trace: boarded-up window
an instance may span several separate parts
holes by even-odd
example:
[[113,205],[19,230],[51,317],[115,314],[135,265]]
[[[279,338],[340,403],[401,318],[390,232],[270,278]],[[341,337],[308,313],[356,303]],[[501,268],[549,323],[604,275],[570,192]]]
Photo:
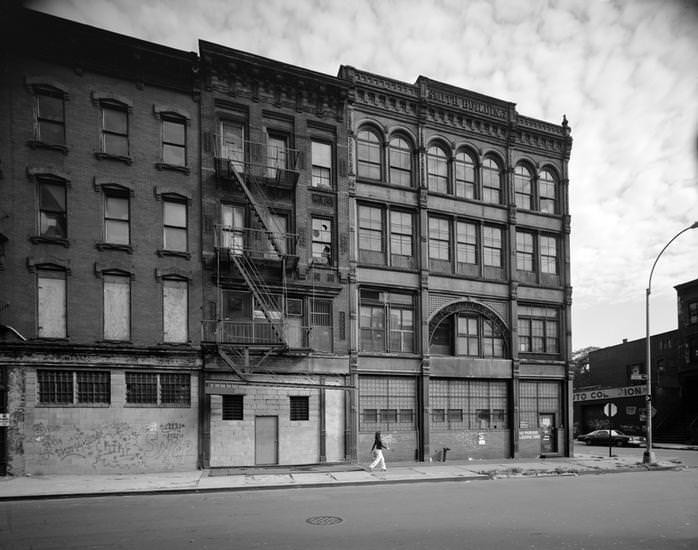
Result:
[[38,276],[38,337],[43,338],[63,338],[67,337],[66,324],[66,283],[65,272],[60,271],[40,270]]
[[172,343],[186,343],[188,339],[188,282],[181,280],[163,280],[163,319],[164,341]]
[[104,275],[104,340],[130,340],[130,277],[126,275]]

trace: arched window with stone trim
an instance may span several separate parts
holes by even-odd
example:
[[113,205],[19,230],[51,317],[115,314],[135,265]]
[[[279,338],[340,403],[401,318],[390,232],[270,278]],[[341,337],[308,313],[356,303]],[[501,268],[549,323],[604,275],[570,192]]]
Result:
[[515,167],[514,174],[515,200],[517,208],[528,210],[533,210],[533,177],[531,171],[524,165],[520,164]]
[[475,162],[472,155],[465,150],[462,149],[457,152],[455,159],[455,195],[462,198],[473,199],[477,199],[477,192]]
[[509,356],[508,332],[504,323],[495,313],[485,306],[471,302],[459,302],[445,307],[432,317],[429,327],[430,339],[429,338],[430,353],[434,355],[463,356],[478,358],[505,358]]
[[553,214],[557,213],[557,180],[554,174],[549,169],[544,169],[539,172],[538,183],[539,205],[540,211],[546,213]]
[[486,157],[483,161],[482,166],[482,198],[483,202],[495,204],[501,204],[503,195],[502,184],[502,170],[500,164],[494,159],[490,157]]

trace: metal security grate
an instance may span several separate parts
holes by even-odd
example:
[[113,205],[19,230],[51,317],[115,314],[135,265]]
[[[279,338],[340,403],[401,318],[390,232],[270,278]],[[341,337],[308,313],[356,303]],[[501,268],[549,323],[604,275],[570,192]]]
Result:
[[222,395],[222,420],[244,420],[244,395]]
[[80,403],[110,403],[111,396],[110,377],[110,372],[88,372],[78,371],[76,374],[78,391],[77,400]]
[[290,396],[290,420],[294,421],[305,421],[309,420],[309,396]]
[[130,373],[126,372],[126,402],[137,404],[157,404],[157,375],[154,373]]
[[54,371],[38,370],[37,374],[39,389],[39,403],[69,404],[73,402],[74,397],[73,384],[73,372],[69,371]]
[[187,374],[160,374],[160,401],[162,405],[190,405],[190,376]]

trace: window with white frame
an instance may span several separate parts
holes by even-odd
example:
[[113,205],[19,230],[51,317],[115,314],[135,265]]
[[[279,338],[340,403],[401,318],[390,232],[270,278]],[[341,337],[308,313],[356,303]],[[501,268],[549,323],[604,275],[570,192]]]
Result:
[[332,189],[333,185],[332,158],[332,145],[329,143],[313,140],[312,139],[311,146],[312,169],[311,186],[320,189]]
[[478,264],[478,256],[477,225],[473,223],[458,221],[456,225],[456,262],[466,264]]
[[104,339],[114,341],[125,341],[130,340],[131,334],[131,280],[129,275],[119,274],[103,274],[103,325]]
[[37,269],[37,301],[38,309],[37,314],[38,327],[37,334],[39,338],[67,338],[67,309],[66,274],[65,270]]
[[163,340],[167,343],[186,343],[188,340],[188,288],[189,284],[187,280],[171,278],[167,278],[162,280],[163,290]]
[[431,353],[437,355],[448,355],[478,357],[486,357],[503,358],[506,354],[504,339],[503,328],[492,320],[477,312],[460,312],[452,315],[441,321],[432,334],[430,345]]
[[225,204],[221,204],[221,229],[219,247],[227,249],[234,254],[243,254],[245,247],[245,208],[239,205]]
[[485,266],[496,267],[498,268],[503,267],[503,251],[502,228],[486,225],[482,227],[483,255],[483,263]]

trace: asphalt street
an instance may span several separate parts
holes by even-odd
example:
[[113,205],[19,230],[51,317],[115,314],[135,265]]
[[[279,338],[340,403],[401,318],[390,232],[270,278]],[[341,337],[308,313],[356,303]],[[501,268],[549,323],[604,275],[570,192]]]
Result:
[[204,494],[151,495],[12,502],[0,502],[0,546],[3,550],[84,549],[302,549],[306,550],[384,549],[523,549],[694,549],[698,547],[698,469],[692,468],[679,471],[639,472],[594,476],[504,479],[489,481],[425,483],[402,485],[362,486]]

